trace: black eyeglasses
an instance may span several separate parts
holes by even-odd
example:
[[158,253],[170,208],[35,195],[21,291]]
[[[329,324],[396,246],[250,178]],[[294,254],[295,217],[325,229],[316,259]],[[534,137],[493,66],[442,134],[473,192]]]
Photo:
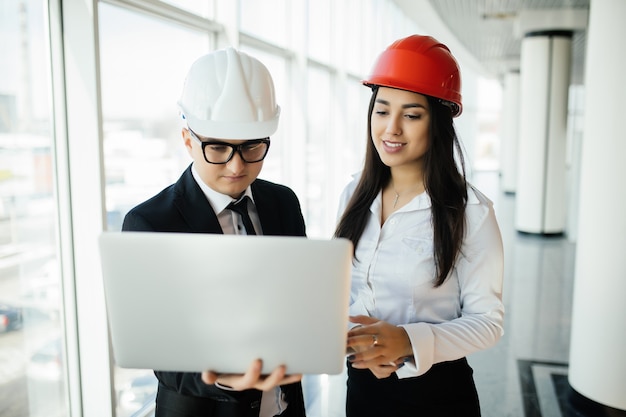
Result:
[[211,164],[225,164],[229,162],[237,151],[243,161],[247,163],[253,163],[262,161],[266,157],[270,144],[269,138],[249,140],[237,145],[224,142],[211,140],[205,141],[201,140],[199,136],[189,128],[188,129],[192,137],[201,145],[205,161]]

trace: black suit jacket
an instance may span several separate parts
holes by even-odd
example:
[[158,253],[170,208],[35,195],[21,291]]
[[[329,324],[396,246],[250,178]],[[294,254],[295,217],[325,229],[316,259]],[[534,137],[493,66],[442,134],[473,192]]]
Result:
[[[127,231],[174,232],[195,233],[223,233],[216,215],[207,199],[193,177],[190,165],[176,182],[153,197],[130,210],[124,219],[122,230]],[[258,179],[250,185],[264,235],[305,236],[305,226],[298,198],[292,190],[285,186]],[[225,390],[203,383],[199,373],[164,372],[154,371],[159,381],[159,394],[157,398],[157,409],[161,408],[160,416],[180,414],[162,412],[166,408],[178,408],[169,404],[163,404],[168,396],[160,395],[162,390],[166,390],[187,396],[211,399],[219,403],[240,403],[248,412],[230,411],[224,415],[240,416],[249,415],[250,408],[246,404],[257,404],[260,400],[261,392],[256,390],[238,392]],[[285,394],[288,405],[285,416],[305,416],[301,384],[297,383],[281,387]],[[222,415],[218,412],[207,410],[204,415]]]

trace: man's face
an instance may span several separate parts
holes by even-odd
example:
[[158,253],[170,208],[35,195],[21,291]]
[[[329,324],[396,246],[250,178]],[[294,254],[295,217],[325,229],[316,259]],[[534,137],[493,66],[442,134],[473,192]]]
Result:
[[[235,152],[231,160],[224,164],[212,164],[205,161],[201,144],[191,137],[191,133],[188,129],[182,128],[182,134],[185,145],[190,155],[193,159],[195,168],[199,174],[204,183],[212,189],[222,194],[228,195],[234,198],[238,198],[257,177],[263,166],[263,161],[248,163],[244,162],[238,152]],[[235,140],[219,139],[215,138],[219,141],[236,145],[245,142],[244,140]],[[203,141],[206,139],[199,137]]]

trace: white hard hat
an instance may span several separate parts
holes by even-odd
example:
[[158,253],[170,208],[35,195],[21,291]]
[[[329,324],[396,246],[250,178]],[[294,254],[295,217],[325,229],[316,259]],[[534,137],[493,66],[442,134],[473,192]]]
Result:
[[241,139],[245,140],[269,137],[277,130],[280,111],[280,107],[276,104],[273,81],[267,68],[255,58],[229,47],[206,54],[195,61],[188,72],[181,97],[178,103],[183,117],[190,128],[199,135],[213,138],[228,139]]

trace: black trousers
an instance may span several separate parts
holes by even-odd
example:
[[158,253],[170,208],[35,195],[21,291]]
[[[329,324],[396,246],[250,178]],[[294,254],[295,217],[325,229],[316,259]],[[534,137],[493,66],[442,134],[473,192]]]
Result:
[[[258,393],[258,399],[245,397],[237,401],[231,400],[224,397],[220,398],[196,397],[181,394],[168,388],[162,384],[159,384],[156,402],[155,417],[258,417],[260,410],[260,393]],[[283,386],[284,390],[290,391],[289,404],[280,417],[305,417],[304,403],[300,384],[291,384],[291,386]]]
[[436,364],[424,375],[413,378],[398,379],[395,373],[384,379],[378,379],[368,370],[353,369],[348,362],[346,417],[378,417],[382,416],[401,417],[480,417],[480,405],[473,377],[473,372],[466,359],[462,358],[458,360]]
[[259,413],[260,401],[255,401],[250,403],[219,400],[208,398],[183,395],[160,385],[157,394],[155,417],[258,417]]

